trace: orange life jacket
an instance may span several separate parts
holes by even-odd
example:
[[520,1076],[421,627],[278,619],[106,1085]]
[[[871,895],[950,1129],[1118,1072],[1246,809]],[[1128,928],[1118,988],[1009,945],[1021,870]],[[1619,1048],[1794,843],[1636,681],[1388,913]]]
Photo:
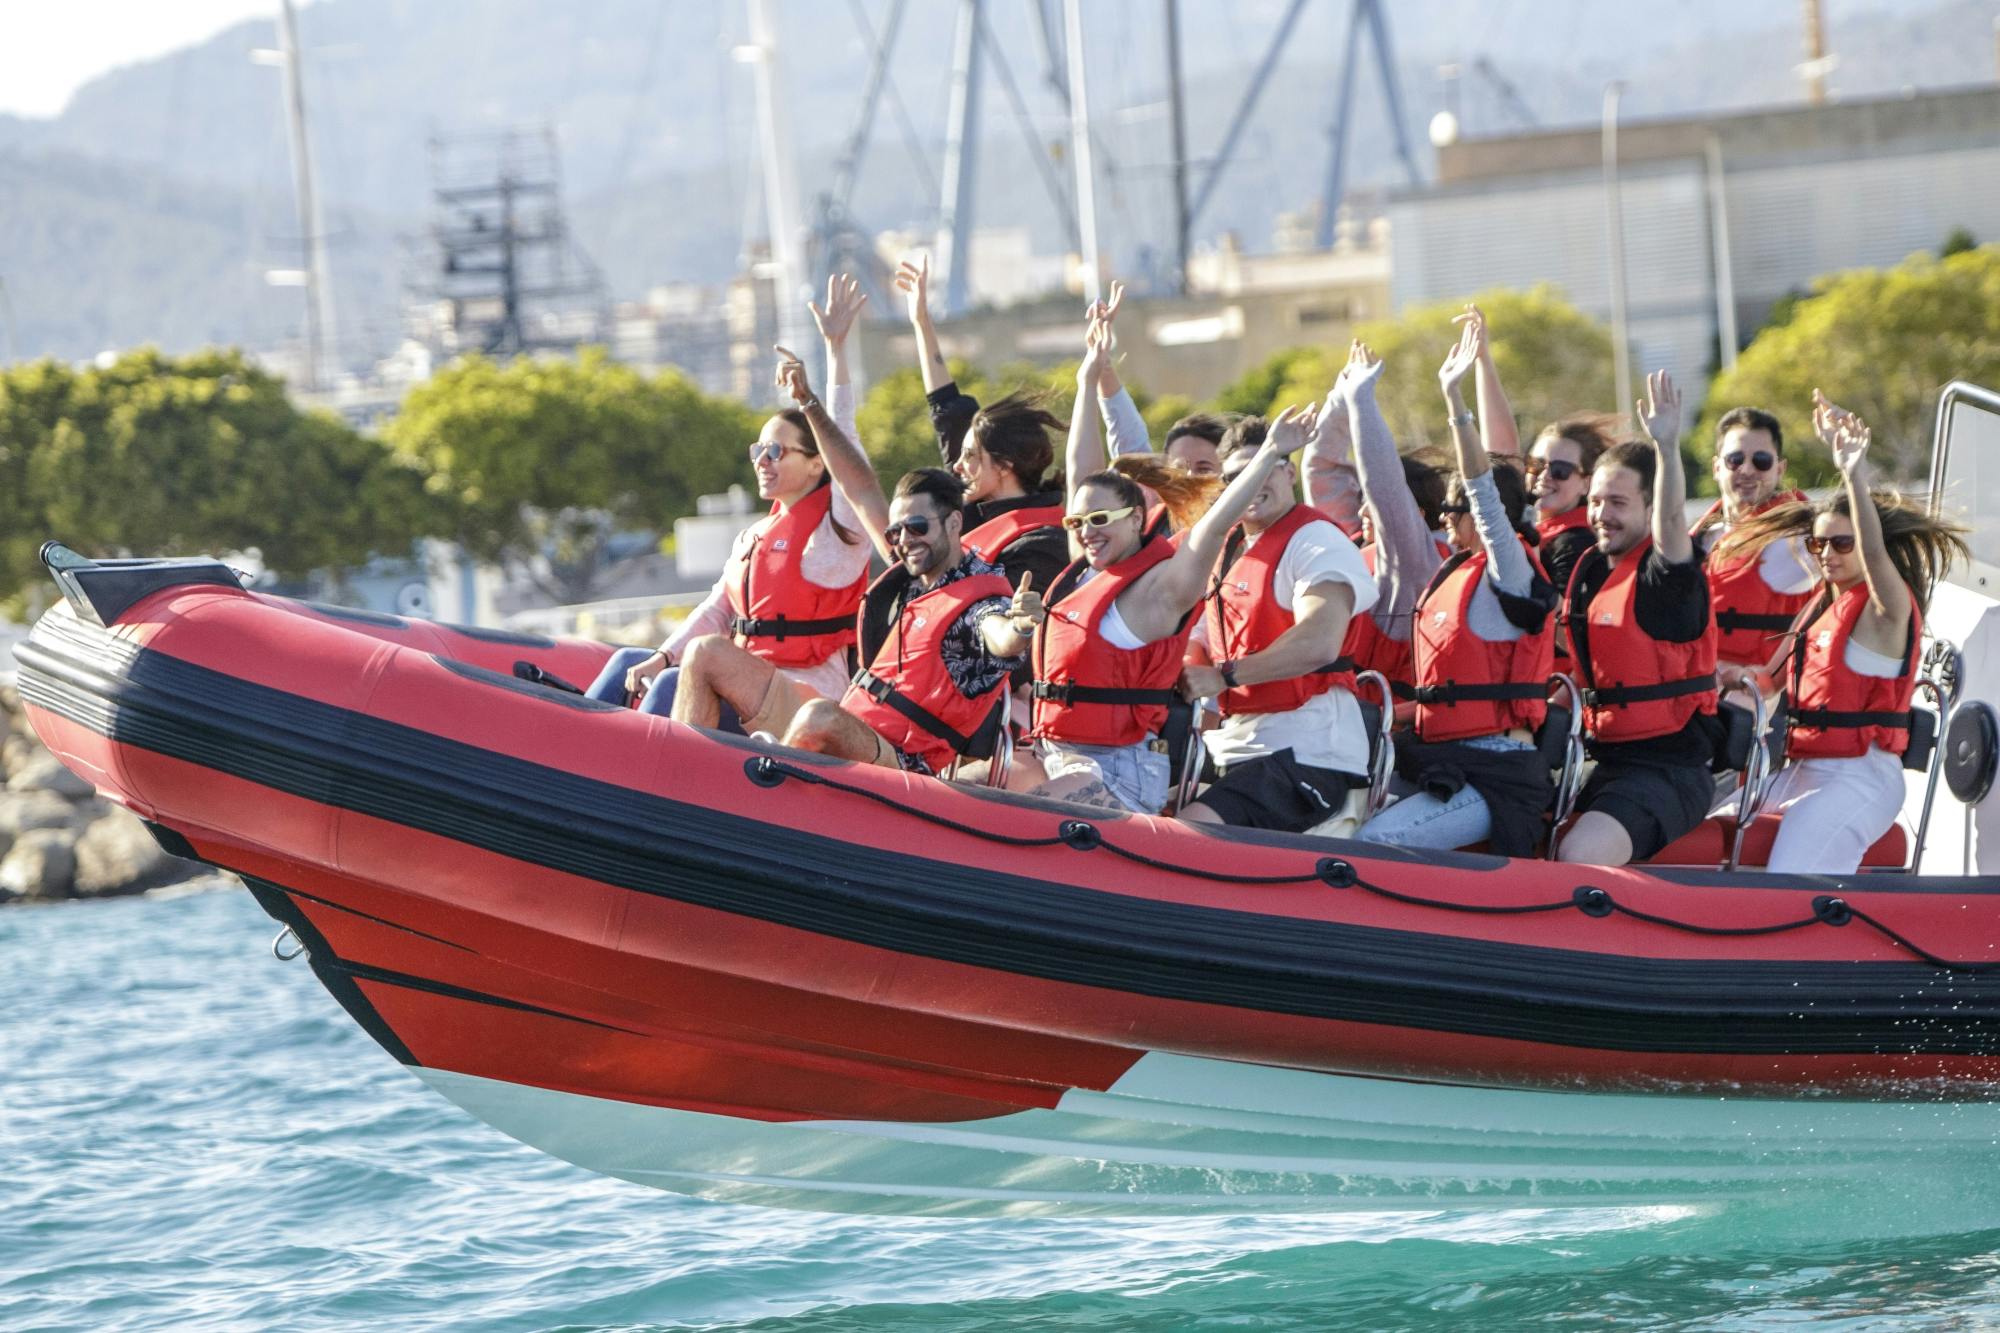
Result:
[[[941,650],[945,632],[969,607],[989,597],[1010,597],[1012,590],[998,572],[962,577],[914,596],[905,603],[866,668],[858,673],[841,700],[841,708],[864,722],[900,750],[923,760],[935,772],[941,772],[969,746],[1009,684],[1003,675],[994,688],[970,699],[962,693],[947,671]],[[882,578],[907,577],[899,567],[893,567]]]
[[1553,615],[1545,619],[1540,631],[1510,640],[1488,641],[1474,634],[1467,623],[1469,607],[1489,564],[1485,550],[1456,554],[1440,570],[1416,605],[1413,632],[1417,736],[1429,743],[1500,733],[1515,728],[1538,728],[1546,715],[1546,681],[1553,668]]
[[833,486],[825,483],[785,510],[773,505],[772,518],[735,547],[724,570],[724,587],[732,616],[730,630],[739,646],[778,667],[816,666],[855,643],[855,617],[869,578],[865,566],[852,584],[839,588],[823,588],[803,576],[799,563],[808,540],[830,512]]
[[989,518],[967,533],[962,540],[963,546],[988,563],[998,563],[1003,550],[1033,530],[1045,527],[1058,527],[1065,513],[1064,505],[1059,504],[1017,507]]
[[1181,669],[1192,616],[1185,617],[1179,632],[1137,649],[1117,648],[1105,640],[1099,626],[1119,595],[1147,572],[1173,557],[1176,549],[1165,539],[1149,538],[1131,555],[1079,583],[1089,565],[1078,560],[1057,577],[1047,600],[1048,613],[1033,642],[1033,736],[1082,745],[1123,746],[1137,744],[1159,733],[1175,695],[1173,688]]
[[1673,734],[1698,713],[1713,713],[1717,707],[1715,633],[1712,607],[1704,634],[1688,643],[1670,643],[1653,638],[1639,625],[1636,615],[1637,574],[1652,545],[1650,536],[1619,560],[1580,616],[1573,597],[1584,575],[1608,557],[1595,547],[1583,554],[1574,569],[1564,611],[1584,688],[1585,728],[1597,741],[1622,742]]
[[[1705,565],[1718,634],[1717,658],[1739,665],[1761,667],[1769,662],[1781,636],[1791,629],[1796,616],[1816,595],[1813,589],[1790,594],[1771,588],[1761,572],[1762,551],[1753,551],[1722,559],[1707,557]],[[1752,511],[1759,514],[1779,504],[1806,500],[1802,492],[1793,491],[1773,496]],[[1691,534],[1698,537],[1722,508],[1719,499],[1692,525]]]
[[[1278,604],[1275,587],[1277,567],[1294,534],[1311,521],[1330,521],[1323,513],[1304,504],[1295,504],[1286,514],[1260,534],[1253,544],[1248,542],[1240,525],[1230,533],[1206,613],[1210,652],[1217,661],[1239,659],[1265,649],[1296,623],[1294,614]],[[1275,713],[1296,709],[1310,699],[1335,687],[1352,691],[1355,682],[1350,664],[1338,661],[1289,679],[1224,689],[1217,701],[1221,715]]]
[[1898,755],[1908,749],[1911,712],[1922,632],[1921,614],[1912,606],[1908,648],[1901,674],[1892,678],[1855,673],[1845,662],[1845,648],[1869,600],[1865,581],[1838,595],[1807,627],[1793,650],[1787,757],[1858,757],[1874,746]]

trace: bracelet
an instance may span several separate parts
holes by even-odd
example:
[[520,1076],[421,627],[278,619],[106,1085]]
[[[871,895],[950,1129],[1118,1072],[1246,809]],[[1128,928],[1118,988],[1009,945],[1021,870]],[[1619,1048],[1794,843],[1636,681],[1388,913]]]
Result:
[[1470,427],[1476,424],[1476,414],[1468,408],[1455,414],[1451,418],[1452,424]]
[[1215,664],[1216,669],[1227,686],[1231,688],[1238,688],[1236,673],[1237,662],[1232,659],[1224,659]]
[[816,397],[810,397],[803,402],[798,404],[798,408],[801,412],[810,413],[815,410],[822,410],[821,400]]

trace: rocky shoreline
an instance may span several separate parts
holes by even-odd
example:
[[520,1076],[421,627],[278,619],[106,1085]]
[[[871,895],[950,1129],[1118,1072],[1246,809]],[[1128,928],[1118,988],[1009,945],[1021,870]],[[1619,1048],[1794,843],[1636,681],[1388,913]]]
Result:
[[53,901],[130,895],[212,873],[209,866],[167,855],[133,813],[97,797],[91,785],[68,770],[35,737],[24,716],[13,681],[0,678],[0,776],[6,779],[0,793],[0,904]]

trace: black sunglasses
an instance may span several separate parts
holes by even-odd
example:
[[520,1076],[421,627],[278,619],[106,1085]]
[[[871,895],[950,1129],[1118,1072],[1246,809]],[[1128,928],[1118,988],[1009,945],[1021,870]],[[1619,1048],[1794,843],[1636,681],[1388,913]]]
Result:
[[1452,516],[1461,515],[1468,515],[1473,511],[1469,503],[1448,503],[1439,506],[1438,512],[1442,515]]
[[1526,472],[1531,479],[1546,470],[1553,480],[1559,483],[1567,481],[1579,473],[1580,468],[1578,464],[1567,460],[1543,460],[1530,457],[1526,465]]
[[1829,545],[1839,554],[1851,554],[1855,548],[1856,538],[1852,533],[1832,536],[1809,536],[1804,539],[1804,545],[1809,554],[1819,556]]
[[889,525],[885,529],[885,539],[892,544],[896,544],[904,533],[917,537],[923,537],[929,533],[932,521],[929,517],[922,515],[912,515],[903,520]]
[[1762,451],[1747,455],[1739,451],[1723,456],[1722,460],[1726,468],[1733,472],[1742,466],[1746,460],[1760,473],[1769,472],[1776,462],[1774,454]]

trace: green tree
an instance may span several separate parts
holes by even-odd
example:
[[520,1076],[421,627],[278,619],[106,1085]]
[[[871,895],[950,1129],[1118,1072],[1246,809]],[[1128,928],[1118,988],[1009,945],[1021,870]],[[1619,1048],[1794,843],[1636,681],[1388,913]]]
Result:
[[[1466,298],[1480,305],[1487,317],[1495,360],[1517,420],[1524,447],[1543,424],[1574,411],[1606,409],[1613,393],[1610,334],[1546,285],[1526,291],[1492,290]],[[1365,323],[1354,332],[1386,361],[1377,399],[1403,448],[1449,447],[1449,437],[1437,386],[1436,372],[1459,333],[1451,318],[1463,310],[1465,299],[1412,307],[1396,318]],[[1267,414],[1289,404],[1324,399],[1348,353],[1344,348],[1301,348],[1282,355],[1238,384],[1260,388],[1273,378],[1266,373],[1272,364],[1285,363],[1270,395],[1252,410]],[[1234,407],[1239,396],[1234,385],[1221,398]]]
[[1859,413],[1871,425],[1879,467],[1890,476],[1919,477],[1927,466],[1936,403],[1942,387],[1953,379],[2000,385],[2000,246],[1988,245],[1940,259],[1920,253],[1891,268],[1838,273],[1816,280],[1812,294],[1798,303],[1788,324],[1763,328],[1732,369],[1715,379],[1691,439],[1701,446],[1712,438],[1716,420],[1732,406],[1755,405],[1775,414],[1784,426],[1789,477],[1803,485],[1831,484],[1835,474],[1831,461],[1811,437],[1810,394],[1818,386],[1834,401]]
[[380,442],[363,437],[330,414],[301,412],[287,399],[282,382],[252,366],[236,351],[209,350],[178,359],[147,349],[127,354],[107,367],[79,371],[48,360],[15,366],[0,376],[0,596],[15,594],[42,576],[35,553],[50,536],[90,555],[256,551],[270,569],[289,575],[405,552],[416,537],[444,530],[449,518],[425,490],[421,474],[398,462]]
[[675,518],[694,511],[696,498],[751,476],[745,447],[755,439],[762,419],[742,404],[705,395],[676,370],[648,377],[592,348],[575,360],[519,358],[503,365],[477,355],[457,363],[409,393],[386,433],[391,445],[428,472],[431,490],[449,501],[457,521],[452,535],[475,556],[521,569],[561,601],[589,601],[601,583],[607,543],[616,530],[666,530]]

